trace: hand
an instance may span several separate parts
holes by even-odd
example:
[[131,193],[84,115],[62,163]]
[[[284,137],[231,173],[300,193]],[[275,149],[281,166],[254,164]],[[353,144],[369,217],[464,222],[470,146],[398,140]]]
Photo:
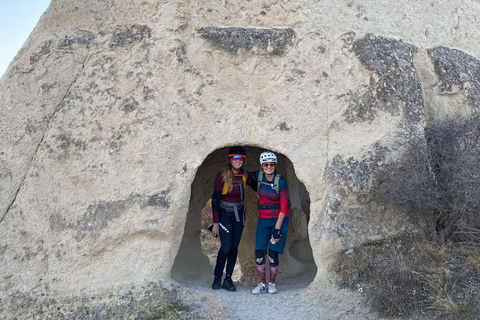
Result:
[[211,233],[214,237],[218,237],[219,235],[219,225],[218,223],[214,223],[212,228]]
[[279,242],[281,238],[281,230],[279,229],[274,229],[272,236],[273,240],[275,244]]

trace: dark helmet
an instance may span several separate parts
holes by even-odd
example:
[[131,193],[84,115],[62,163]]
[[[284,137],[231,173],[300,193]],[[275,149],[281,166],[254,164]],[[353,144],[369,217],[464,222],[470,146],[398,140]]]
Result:
[[228,153],[230,157],[234,155],[241,155],[246,156],[246,152],[245,149],[239,146],[235,146],[230,148]]

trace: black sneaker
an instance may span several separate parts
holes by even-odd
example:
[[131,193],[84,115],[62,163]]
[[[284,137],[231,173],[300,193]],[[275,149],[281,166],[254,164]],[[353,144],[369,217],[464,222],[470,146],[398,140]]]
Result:
[[227,290],[228,291],[236,291],[236,287],[233,284],[231,277],[226,277],[223,282],[222,287],[222,288]]
[[215,290],[219,290],[221,287],[221,277],[215,277],[213,282],[212,285],[212,289]]

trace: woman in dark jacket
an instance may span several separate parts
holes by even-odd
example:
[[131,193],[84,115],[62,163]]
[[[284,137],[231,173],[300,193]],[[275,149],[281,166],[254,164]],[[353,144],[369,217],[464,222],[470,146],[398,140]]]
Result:
[[[243,166],[246,155],[244,148],[237,146],[229,149],[229,163],[217,174],[214,185],[214,191],[212,199],[213,226],[211,230],[212,235],[216,237],[220,236],[221,246],[217,256],[216,265],[214,271],[214,280],[212,285],[212,289],[217,290],[223,288],[229,291],[236,291],[231,278],[237,258],[238,248],[245,223],[245,207],[244,203],[246,187],[248,183],[255,191],[257,186],[250,173],[245,170]],[[226,262],[226,276],[222,285],[221,280]]]

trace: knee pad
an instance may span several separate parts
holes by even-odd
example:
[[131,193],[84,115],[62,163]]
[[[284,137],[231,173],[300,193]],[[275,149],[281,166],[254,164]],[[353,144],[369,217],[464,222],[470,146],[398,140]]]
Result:
[[265,254],[266,254],[265,250],[260,249],[256,249],[258,250],[255,250],[255,260],[257,265],[264,265],[265,263]]
[[270,266],[275,267],[279,265],[279,254],[278,252],[273,250],[269,250],[269,260]]

